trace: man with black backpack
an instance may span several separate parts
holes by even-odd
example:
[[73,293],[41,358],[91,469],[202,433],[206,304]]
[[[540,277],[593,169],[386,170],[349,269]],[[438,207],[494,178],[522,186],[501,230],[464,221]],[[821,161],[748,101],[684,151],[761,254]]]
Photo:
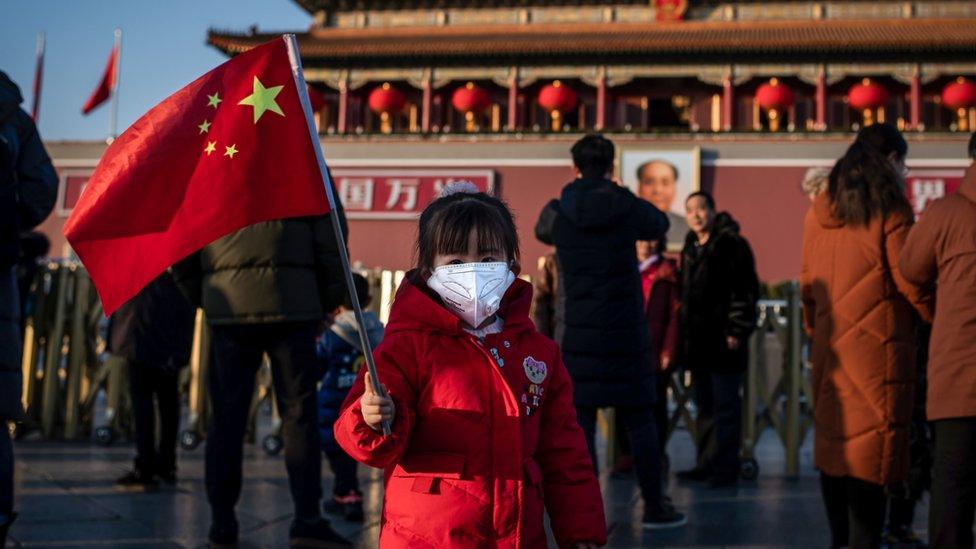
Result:
[[58,177],[30,116],[19,107],[22,100],[19,88],[0,70],[0,547],[5,546],[7,531],[16,516],[13,512],[13,450],[6,422],[20,420],[23,414],[21,402],[22,387],[19,290],[17,285],[16,268],[20,253],[20,234],[40,224],[50,213],[56,200]]

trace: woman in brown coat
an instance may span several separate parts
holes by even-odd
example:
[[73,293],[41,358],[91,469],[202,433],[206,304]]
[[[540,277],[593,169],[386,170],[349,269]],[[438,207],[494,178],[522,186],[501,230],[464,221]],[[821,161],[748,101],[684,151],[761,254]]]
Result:
[[[900,265],[907,279],[922,288],[937,286],[936,309],[931,339],[928,372],[927,418],[931,422],[935,444],[929,526],[929,542],[932,547],[974,547],[973,526],[976,506],[976,362],[976,261],[976,162],[969,167],[957,192],[928,205],[908,237]],[[970,139],[970,156],[976,161],[976,132]]]
[[913,306],[927,319],[931,317],[929,302],[897,270],[899,254],[914,217],[903,190],[907,144],[899,131],[888,124],[866,127],[832,170],[827,191],[816,197],[805,222],[801,279],[805,326],[812,340],[813,384],[815,407],[815,467],[821,471],[822,491],[832,532],[833,546],[879,547],[885,509],[884,485],[904,479],[908,464],[908,437],[914,381]]

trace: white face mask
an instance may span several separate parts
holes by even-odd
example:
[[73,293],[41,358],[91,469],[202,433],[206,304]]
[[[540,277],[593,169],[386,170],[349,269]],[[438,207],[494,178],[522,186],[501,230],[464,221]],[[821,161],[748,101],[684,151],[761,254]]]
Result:
[[478,328],[488,318],[497,312],[504,294],[515,278],[507,263],[500,262],[483,263],[450,264],[435,268],[427,282],[429,287],[440,295],[446,306],[471,327]]

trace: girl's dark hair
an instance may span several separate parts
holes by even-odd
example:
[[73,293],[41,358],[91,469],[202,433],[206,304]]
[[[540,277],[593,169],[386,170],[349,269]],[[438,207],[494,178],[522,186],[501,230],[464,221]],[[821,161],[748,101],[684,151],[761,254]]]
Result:
[[418,267],[423,270],[433,270],[434,257],[439,254],[459,254],[467,252],[471,230],[477,230],[479,250],[497,250],[505,253],[510,261],[517,263],[519,258],[519,241],[513,215],[503,201],[495,197],[482,193],[459,192],[433,200],[420,215],[417,243]]
[[850,146],[845,154],[834,166],[830,174],[828,186],[828,194],[834,209],[834,215],[848,226],[866,226],[874,216],[884,217],[893,213],[902,213],[911,216],[912,211],[904,190],[901,176],[896,172],[889,159],[890,152],[898,153],[898,149],[890,150],[886,153],[860,138]]
[[879,154],[885,157],[889,157],[893,154],[897,160],[904,160],[907,155],[908,145],[901,132],[893,125],[889,123],[876,123],[861,129],[858,133],[854,141],[867,145]]

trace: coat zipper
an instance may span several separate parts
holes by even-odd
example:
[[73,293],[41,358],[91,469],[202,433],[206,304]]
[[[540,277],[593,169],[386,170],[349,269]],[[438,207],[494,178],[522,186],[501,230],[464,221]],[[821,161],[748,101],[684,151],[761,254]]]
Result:
[[[506,394],[515,402],[516,418],[521,413],[518,403],[510,386],[501,371],[501,368],[496,361],[486,349],[486,347],[479,342],[474,337],[469,335],[467,340],[479,350],[484,357],[488,359],[489,363],[492,367],[492,375],[499,377]],[[497,481],[494,469],[495,461],[494,428],[489,430],[491,454],[492,485],[490,494],[491,516],[492,525],[491,532],[491,543],[493,547],[496,543],[494,517],[495,507],[495,493]],[[490,415],[493,426],[494,424],[494,400],[489,397]],[[516,546],[520,546],[517,539]]]

